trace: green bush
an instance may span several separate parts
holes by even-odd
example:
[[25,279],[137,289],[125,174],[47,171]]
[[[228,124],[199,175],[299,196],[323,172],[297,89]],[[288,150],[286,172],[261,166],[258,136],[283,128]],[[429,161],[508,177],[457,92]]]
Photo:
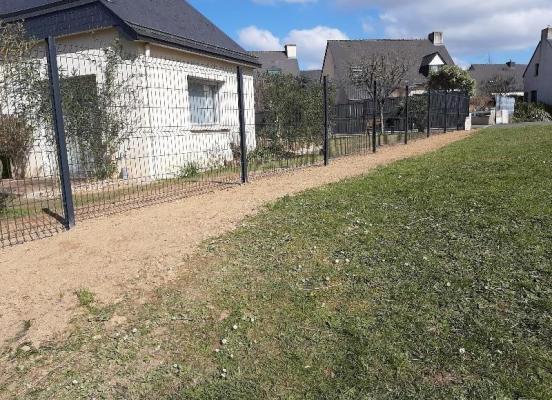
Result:
[[188,179],[197,177],[200,173],[200,168],[194,161],[180,167],[177,173],[177,177],[180,179]]
[[513,117],[513,122],[552,122],[552,117],[550,113],[546,111],[545,106],[541,104],[535,103],[517,103],[515,111]]

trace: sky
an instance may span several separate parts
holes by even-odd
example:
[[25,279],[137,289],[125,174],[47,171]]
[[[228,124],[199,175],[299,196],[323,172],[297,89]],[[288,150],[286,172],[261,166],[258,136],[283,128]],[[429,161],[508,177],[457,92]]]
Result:
[[392,39],[425,38],[431,31],[443,31],[446,46],[457,64],[466,67],[473,63],[504,63],[510,60],[520,63],[527,63],[540,39],[541,30],[552,24],[552,0],[189,0],[189,2],[247,50],[282,50],[284,44],[289,43],[298,45],[298,57],[302,69],[320,69],[327,39],[371,39],[388,38]]

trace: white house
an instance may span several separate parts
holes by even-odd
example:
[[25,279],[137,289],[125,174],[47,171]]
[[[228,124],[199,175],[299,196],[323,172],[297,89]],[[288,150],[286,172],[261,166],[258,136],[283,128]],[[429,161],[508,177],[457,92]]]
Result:
[[552,26],[542,30],[541,35],[541,39],[524,73],[524,90],[526,100],[532,102],[538,102],[552,105]]
[[[108,63],[106,49],[116,44],[126,56],[120,60],[114,73],[119,84],[128,86],[132,92],[132,100],[123,94],[117,101],[124,106],[126,138],[116,151],[117,170],[113,172],[123,179],[153,180],[176,177],[182,169],[191,164],[204,169],[216,167],[232,161],[236,157],[235,150],[239,145],[239,124],[237,67],[241,66],[244,77],[245,117],[247,142],[250,149],[255,148],[254,98],[253,71],[259,65],[256,58],[249,54],[184,0],[165,0],[159,3],[148,0],[20,0],[0,3],[0,20],[7,22],[22,21],[28,34],[38,40],[53,35],[57,40],[59,69],[63,79],[78,78],[88,80],[92,91],[100,90],[105,84]],[[29,158],[28,174],[33,177],[49,175],[56,164],[52,145],[46,137],[38,139]],[[78,143],[68,142],[72,175],[86,174],[88,168],[85,154],[79,154]],[[44,52],[37,57],[46,59]]]

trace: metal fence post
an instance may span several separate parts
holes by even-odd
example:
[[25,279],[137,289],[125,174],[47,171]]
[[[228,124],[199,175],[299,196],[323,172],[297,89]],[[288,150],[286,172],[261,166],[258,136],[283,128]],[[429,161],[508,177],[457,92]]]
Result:
[[409,123],[409,85],[406,85],[406,91],[405,110],[405,134],[404,145],[408,144]]
[[429,139],[431,132],[431,89],[429,89],[428,92],[427,114],[427,136]]
[[324,94],[323,92],[324,114],[324,150],[323,148],[324,154],[324,165],[327,166],[329,165],[330,154],[329,131],[329,127],[328,104],[328,95],[327,76],[323,76],[323,88]]
[[447,103],[448,99],[448,95],[447,97],[448,92],[446,89],[444,92],[444,133],[447,133],[448,117],[448,105]]
[[65,225],[68,230],[75,226],[75,215],[68,159],[67,146],[65,134],[64,118],[63,114],[59,72],[58,70],[56,42],[54,37],[49,37],[46,39],[47,47],[47,60],[52,104],[53,120],[59,163],[59,169],[64,213]]
[[373,153],[376,153],[377,149],[377,144],[376,123],[376,118],[378,102],[377,99],[377,81],[374,81],[373,105],[373,123],[372,142]]
[[241,183],[247,183],[248,179],[247,151],[247,142],[246,131],[244,91],[243,84],[243,74],[242,67],[238,65],[237,70],[237,74],[238,104],[239,118],[240,138],[241,160]]
[[461,97],[459,92],[456,97],[457,107],[457,117],[456,130],[460,130],[460,115],[461,101]]

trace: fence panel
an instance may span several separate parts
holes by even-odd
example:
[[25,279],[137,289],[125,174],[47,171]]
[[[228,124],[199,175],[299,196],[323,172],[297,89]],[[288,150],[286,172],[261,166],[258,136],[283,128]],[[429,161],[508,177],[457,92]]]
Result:
[[[248,174],[252,178],[279,171],[324,163],[326,148],[329,158],[372,152],[373,138],[378,146],[406,142],[407,137],[425,136],[428,125],[434,131],[462,129],[468,108],[469,98],[463,93],[432,92],[405,97],[406,90],[397,91],[400,95],[380,101],[369,99],[337,103],[338,88],[332,86],[326,91],[321,83],[304,81],[289,77],[254,79],[251,69],[239,69],[226,63],[187,56],[164,49],[93,41],[83,48],[62,42],[56,46],[61,103],[67,147],[68,173],[77,220],[185,197],[198,192],[244,182]],[[59,150],[56,143],[46,48],[41,45],[26,54],[4,55],[0,67],[0,155],[2,178],[0,182],[0,247],[50,235],[63,229],[66,223],[60,183]]]
[[[191,62],[180,59],[169,52],[152,57],[144,52],[130,52],[112,44],[83,48],[60,44],[58,48],[58,57],[71,179],[77,220],[103,214],[183,197],[204,189],[240,183],[240,147],[237,72],[235,68]],[[252,77],[247,75],[244,79],[246,91],[252,91]],[[254,132],[250,132],[250,144],[254,146]]]
[[64,218],[61,197],[59,175],[59,163],[55,146],[56,141],[53,127],[45,46],[37,46],[19,51],[5,52],[2,56],[0,68],[0,247],[49,236],[64,229],[62,222]]
[[324,162],[324,91],[322,83],[310,82],[304,82],[288,77],[277,77],[265,75],[257,77],[258,81],[255,94],[257,98],[253,101],[246,97],[246,111],[255,115],[254,125],[249,128],[256,133],[256,146],[251,147],[247,155],[249,171],[252,178],[283,170],[321,164]]

